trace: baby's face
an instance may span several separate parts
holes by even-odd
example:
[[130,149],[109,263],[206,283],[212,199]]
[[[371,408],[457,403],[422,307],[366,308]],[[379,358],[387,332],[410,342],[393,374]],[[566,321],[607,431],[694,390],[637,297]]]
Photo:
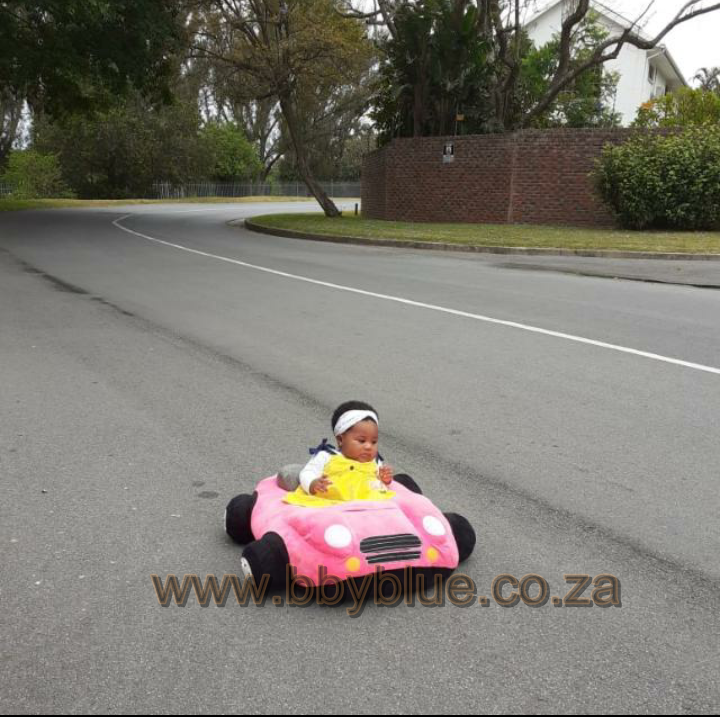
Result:
[[376,458],[378,451],[378,426],[373,420],[365,420],[357,424],[351,428],[342,435],[337,437],[340,450],[345,457],[360,462],[368,462],[372,461]]

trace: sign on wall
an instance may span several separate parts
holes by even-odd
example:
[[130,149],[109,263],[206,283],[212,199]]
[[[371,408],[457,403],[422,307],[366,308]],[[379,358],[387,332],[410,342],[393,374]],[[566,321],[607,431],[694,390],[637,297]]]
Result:
[[443,163],[450,163],[454,162],[454,143],[450,142],[445,143],[443,153]]

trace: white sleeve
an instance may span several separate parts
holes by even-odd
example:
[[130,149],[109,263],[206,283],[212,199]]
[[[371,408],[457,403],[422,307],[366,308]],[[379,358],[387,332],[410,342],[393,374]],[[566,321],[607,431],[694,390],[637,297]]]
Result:
[[325,451],[321,451],[313,456],[301,471],[299,475],[300,485],[306,493],[310,494],[310,484],[315,480],[321,477],[325,466],[331,458],[331,454]]

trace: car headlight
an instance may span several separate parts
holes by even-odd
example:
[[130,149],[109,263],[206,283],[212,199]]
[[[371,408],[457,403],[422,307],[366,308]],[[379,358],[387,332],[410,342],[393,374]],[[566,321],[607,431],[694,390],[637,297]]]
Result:
[[446,534],[445,528],[442,522],[437,518],[433,516],[427,516],[423,518],[423,527],[427,533],[433,536],[442,536]]
[[352,535],[349,529],[343,525],[339,524],[329,526],[325,531],[324,536],[325,541],[330,547],[337,548],[346,548],[352,541]]

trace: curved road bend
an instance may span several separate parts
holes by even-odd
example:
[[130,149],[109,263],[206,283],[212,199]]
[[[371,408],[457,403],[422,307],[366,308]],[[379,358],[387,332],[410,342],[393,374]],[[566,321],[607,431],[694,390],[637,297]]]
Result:
[[[720,292],[505,268],[484,257],[307,242],[252,234],[228,221],[255,214],[298,209],[264,204],[120,208],[0,215],[0,465],[5,493],[0,508],[0,615],[3,712],[190,711],[546,713],[716,712],[720,706],[718,467],[720,455]],[[464,513],[478,529],[478,547],[463,569],[487,596],[495,575],[536,573],[548,580],[551,595],[565,595],[564,573],[615,574],[622,582],[622,607],[581,609],[565,607],[379,607],[369,604],[360,618],[350,619],[343,608],[238,607],[231,597],[225,608],[159,607],[149,576],[226,574],[237,570],[240,549],[226,541],[220,524],[224,503],[285,463],[303,461],[307,446],[329,434],[329,416],[337,402],[354,397],[369,399],[380,411],[382,452],[396,468],[409,472],[442,509]]]

